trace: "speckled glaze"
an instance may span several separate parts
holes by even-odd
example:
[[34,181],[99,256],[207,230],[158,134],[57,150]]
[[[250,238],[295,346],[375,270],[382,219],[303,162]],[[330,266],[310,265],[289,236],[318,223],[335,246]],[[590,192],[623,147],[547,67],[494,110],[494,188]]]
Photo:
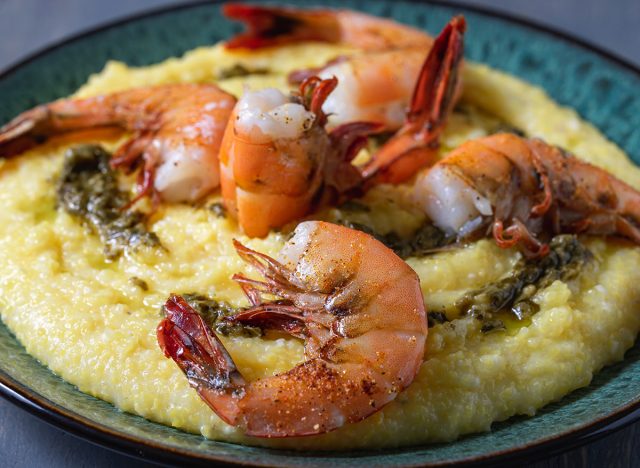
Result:
[[[335,453],[299,453],[248,447],[211,441],[120,412],[109,404],[82,393],[53,374],[31,357],[0,321],[0,393],[29,410],[70,431],[96,442],[130,454],[166,462],[201,462],[219,461],[257,465],[296,466],[400,466],[528,460],[579,444],[640,417],[640,347],[636,346],[627,353],[625,361],[600,371],[589,387],[574,392],[559,402],[546,406],[533,418],[513,418],[506,422],[494,424],[492,432],[464,437],[455,443],[381,452]],[[556,101],[574,108],[640,163],[640,74],[632,68],[555,34],[467,8],[412,2],[345,0],[323,0],[314,3],[337,7],[354,8],[385,16],[435,32],[455,13],[465,13],[469,24],[466,57],[506,71],[544,88]],[[219,7],[208,2],[159,12],[104,28],[72,40],[25,61],[0,76],[0,121],[4,122],[27,108],[71,93],[110,59],[121,60],[133,65],[145,65],[227,37],[240,28],[220,17]]]

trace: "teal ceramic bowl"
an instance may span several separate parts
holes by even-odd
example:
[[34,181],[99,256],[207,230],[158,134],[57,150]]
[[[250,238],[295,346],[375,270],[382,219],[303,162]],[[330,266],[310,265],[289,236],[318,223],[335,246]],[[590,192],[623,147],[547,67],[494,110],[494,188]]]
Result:
[[[589,387],[574,392],[558,402],[545,407],[533,418],[518,417],[493,425],[492,432],[464,437],[454,443],[376,452],[306,453],[262,449],[212,441],[151,422],[139,417],[119,411],[109,404],[82,393],[31,358],[0,321],[0,394],[46,420],[91,441],[128,454],[165,463],[210,464],[214,462],[278,466],[397,466],[467,464],[528,461],[582,444],[640,418],[640,347],[636,346],[627,353],[625,360],[600,372]],[[464,13],[469,21],[466,57],[506,71],[542,87],[557,101],[573,107],[640,163],[640,72],[622,61],[563,35],[524,22],[467,7],[427,2],[344,0],[315,0],[319,4],[357,9],[392,18],[436,33],[453,14]],[[146,65],[225,38],[240,29],[220,16],[219,5],[208,2],[180,6],[129,19],[97,29],[56,45],[23,61],[0,75],[0,121],[5,122],[27,108],[71,93],[111,58],[135,65]]]

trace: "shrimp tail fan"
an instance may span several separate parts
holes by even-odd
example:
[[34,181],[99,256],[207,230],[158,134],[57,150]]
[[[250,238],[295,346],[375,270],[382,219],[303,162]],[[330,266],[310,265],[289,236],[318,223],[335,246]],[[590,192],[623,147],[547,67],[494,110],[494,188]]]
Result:
[[433,47],[424,63],[414,90],[410,109],[407,115],[407,125],[416,124],[425,131],[428,127],[440,128],[450,113],[454,103],[454,96],[458,86],[459,66],[463,54],[464,44],[464,34],[466,30],[466,22],[463,16],[455,16],[445,27],[434,43]]
[[47,106],[39,106],[22,114],[0,128],[0,157],[5,158],[12,157],[32,148],[42,143],[48,139],[49,133],[48,123],[50,119],[50,113]]
[[[40,105],[24,112],[0,128],[0,158],[7,158],[18,155],[25,151],[42,144],[57,136],[73,134],[82,139],[81,132],[88,132],[118,126],[118,122],[110,112],[99,107],[91,108],[89,106],[96,103],[94,99],[89,98],[84,100],[63,99]],[[84,112],[78,110],[85,104]]]
[[463,39],[466,26],[465,17],[457,16],[450,21],[436,39],[420,71],[403,127],[383,146],[363,169],[363,174],[366,179],[376,179],[376,182],[401,183],[413,176],[421,168],[433,164],[440,134],[447,118],[450,114],[454,105],[456,95],[459,91],[459,66],[462,58],[464,45]]
[[190,385],[195,389],[203,400],[227,423],[234,424],[237,418],[237,406],[235,402],[241,395],[241,390],[246,383],[228,353],[218,338],[200,316],[181,296],[172,295],[164,306],[166,316],[157,328],[157,340],[166,357],[172,358],[187,377]]

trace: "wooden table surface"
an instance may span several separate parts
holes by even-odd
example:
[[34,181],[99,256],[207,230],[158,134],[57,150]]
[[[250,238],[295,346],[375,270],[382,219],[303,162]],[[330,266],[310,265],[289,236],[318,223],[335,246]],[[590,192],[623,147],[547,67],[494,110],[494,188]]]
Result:
[[[51,42],[102,23],[151,8],[178,3],[172,0],[0,0],[0,70]],[[640,0],[510,0],[466,0],[467,4],[477,5],[511,13],[563,30],[609,50],[640,66]],[[0,467],[103,467],[156,466],[96,446],[49,425],[0,398]],[[562,467],[640,467],[640,423],[636,423],[587,446],[529,464],[534,468]]]

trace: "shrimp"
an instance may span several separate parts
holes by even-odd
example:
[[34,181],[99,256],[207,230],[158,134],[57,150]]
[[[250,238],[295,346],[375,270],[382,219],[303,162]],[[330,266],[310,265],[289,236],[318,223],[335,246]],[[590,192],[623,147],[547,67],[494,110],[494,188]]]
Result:
[[[327,99],[323,107],[324,112],[329,116],[329,128],[352,121],[374,121],[384,124],[386,131],[393,131],[402,127],[405,119],[405,110],[410,104],[416,81],[420,73],[425,57],[434,44],[434,39],[423,31],[389,20],[354,11],[321,9],[306,10],[302,9],[226,4],[222,10],[228,17],[246,22],[248,30],[227,42],[228,49],[242,47],[251,49],[304,41],[318,41],[351,45],[362,52],[351,55],[338,57],[320,68],[295,71],[290,75],[290,82],[299,84],[305,78],[315,75],[326,80],[334,76],[340,81],[336,90]],[[455,28],[464,30],[464,18],[458,17]],[[461,93],[459,85],[455,97]]]
[[23,113],[0,129],[0,157],[14,156],[55,136],[100,128],[115,128],[131,132],[133,136],[116,151],[111,162],[112,166],[130,171],[142,163],[143,169],[139,172],[137,200],[146,195],[160,196],[164,200],[174,202],[196,200],[219,186],[219,169],[218,154],[225,127],[236,100],[216,86],[208,84],[175,84],[138,88],[112,94],[82,99],[64,99],[41,105]]
[[491,233],[498,246],[505,248],[517,246],[529,257],[545,256],[550,250],[546,241],[553,235],[563,233],[578,233],[620,236],[640,244],[640,193],[607,172],[539,139],[527,139],[511,134],[499,134],[466,142],[417,178],[413,197],[437,226],[462,238]]
[[344,191],[358,183],[359,173],[349,162],[365,141],[361,135],[377,128],[374,124],[351,125],[343,131],[338,131],[330,135],[323,129],[326,118],[320,108],[324,98],[336,85],[336,80],[309,80],[301,88],[301,96],[287,97],[275,88],[245,93],[234,110],[223,139],[220,154],[222,194],[227,212],[237,219],[245,234],[252,237],[264,237],[273,227],[278,227],[307,214],[322,191]]
[[[191,307],[179,296],[172,295],[165,305],[166,317],[157,328],[158,343],[165,354],[176,362],[205,403],[224,421],[241,429],[246,435],[262,437],[285,437],[321,434],[364,419],[384,407],[412,382],[422,364],[427,330],[424,302],[416,273],[389,249],[367,234],[324,222],[304,222],[298,226],[293,237],[280,253],[280,262],[235,242],[238,254],[262,274],[263,282],[235,274],[252,305],[228,320],[280,331],[305,340],[305,361],[287,372],[247,383],[220,341]],[[280,300],[266,302],[260,297],[264,293],[275,296]]]
[[243,48],[254,49],[310,41],[348,44],[366,51],[378,51],[396,49],[406,49],[414,47],[428,49],[432,46],[433,39],[423,31],[386,19],[351,10],[311,9],[301,9],[290,7],[275,7],[237,3],[227,3],[222,8],[223,15],[244,22],[248,30],[226,42],[226,48]]
[[326,131],[328,118],[323,105],[339,83],[335,77],[328,79],[309,77],[301,84],[299,94],[288,97],[273,89],[245,93],[238,102],[225,132],[220,152],[222,194],[228,212],[237,219],[245,234],[252,237],[263,237],[273,228],[278,228],[309,213],[315,207],[342,200],[361,193],[377,183],[400,183],[414,175],[419,168],[434,162],[437,155],[438,138],[453,105],[453,91],[456,87],[459,63],[462,53],[462,36],[465,24],[455,17],[437,39],[422,68],[404,126],[363,166],[357,167],[350,162],[366,143],[368,136],[384,129],[384,123],[349,122]]

